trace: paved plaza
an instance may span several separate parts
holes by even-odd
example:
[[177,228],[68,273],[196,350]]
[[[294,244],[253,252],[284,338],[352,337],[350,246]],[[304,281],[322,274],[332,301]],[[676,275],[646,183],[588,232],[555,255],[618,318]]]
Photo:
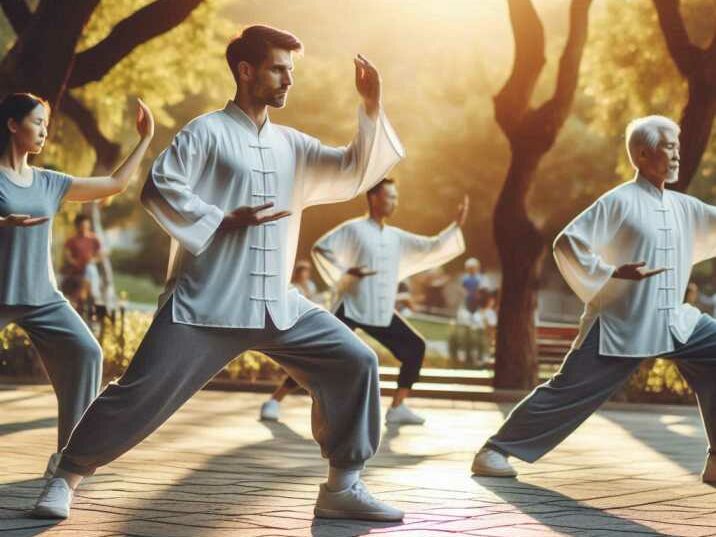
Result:
[[387,533],[403,537],[504,536],[716,535],[716,491],[698,480],[706,444],[695,407],[610,406],[593,417],[558,449],[533,466],[518,462],[519,479],[472,478],[468,469],[474,451],[498,425],[511,406],[491,403],[417,399],[413,403],[428,419],[426,426],[385,429],[379,455],[372,460],[364,478],[373,493],[407,511],[403,525],[313,519],[312,510],[319,483],[324,479],[325,465],[310,435],[310,399],[302,395],[287,398],[281,423],[260,423],[256,418],[263,394],[205,391],[195,397],[160,430],[135,449],[85,482],[77,493],[70,520],[58,522],[32,520],[27,515],[44,482],[39,478],[55,440],[54,394],[46,387],[2,387],[0,395],[0,537],[58,536],[83,537],[138,536],[197,537],[250,537],[291,536],[342,537]]

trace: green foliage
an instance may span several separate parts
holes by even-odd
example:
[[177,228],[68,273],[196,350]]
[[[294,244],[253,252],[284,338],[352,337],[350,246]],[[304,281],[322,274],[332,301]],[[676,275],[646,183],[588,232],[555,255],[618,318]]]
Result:
[[128,301],[138,303],[156,305],[159,294],[163,291],[163,286],[145,277],[139,277],[125,272],[125,268],[137,262],[137,258],[135,254],[124,250],[113,250],[111,255],[114,271],[114,282],[115,288],[118,293],[125,293]]
[[[660,359],[643,360],[622,391],[621,398],[631,402],[677,403],[695,403],[694,393],[681,376],[674,361]],[[104,353],[104,372],[106,380],[119,377],[129,364],[152,320],[152,314],[130,311],[125,315],[123,332],[120,318],[113,326],[107,319],[98,337]],[[42,370],[36,351],[23,331],[15,325],[10,325],[0,332],[0,375],[27,378],[42,378]],[[283,374],[278,365],[264,354],[254,351],[248,351],[231,361],[221,373],[221,377],[237,380],[278,380]],[[380,364],[394,366],[399,364],[381,344],[359,331],[359,335],[378,353]],[[443,368],[454,367],[449,358],[429,351],[424,363],[425,367]]]
[[[98,82],[88,84],[73,91],[94,114],[100,129],[106,137],[122,142],[125,148],[136,141],[134,118],[136,111],[135,97],[140,97],[151,107],[158,125],[173,128],[177,126],[168,108],[197,93],[214,99],[225,96],[225,89],[231,86],[231,76],[225,64],[224,51],[228,38],[236,32],[236,27],[220,12],[229,0],[205,0],[185,21],[172,30],[141,45],[123,59]],[[43,161],[52,163],[62,170],[79,175],[86,175],[91,172],[94,162],[93,151],[69,120],[60,117],[51,143],[43,154]],[[83,31],[78,51],[88,48],[105,38],[114,25],[148,3],[148,0],[119,0],[100,3]]]
[[10,325],[0,332],[0,375],[6,375],[16,377],[35,377],[41,375],[41,366],[35,358],[36,353],[23,331],[19,329],[16,325]]
[[104,360],[104,376],[109,379],[119,377],[127,367],[135,353],[151,322],[152,318],[150,314],[134,311],[127,311],[124,316],[124,322],[120,317],[113,327],[109,319],[105,319],[103,328],[98,338],[102,347]]
[[[588,117],[591,124],[602,132],[616,148],[624,143],[623,133],[628,122],[636,117],[653,114],[665,115],[679,121],[687,96],[687,84],[672,60],[660,28],[656,11],[651,0],[608,0],[591,22],[589,42],[583,61],[580,83],[582,93],[595,101]],[[691,40],[698,46],[707,46],[713,35],[716,10],[711,0],[692,0],[682,3],[681,11]],[[714,175],[715,154],[712,146],[706,150],[699,175],[693,183],[701,186],[706,178],[712,179]],[[618,169],[621,176],[633,174],[624,150],[620,154]],[[716,198],[714,187],[699,186],[701,192],[690,190],[696,194]]]
[[656,358],[644,360],[628,381],[622,392],[625,399],[634,402],[645,402],[669,404],[695,403],[695,397],[693,392],[681,375],[674,361]]
[[[113,326],[108,318],[99,330],[98,338],[103,350],[105,379],[110,380],[120,376],[128,366],[152,321],[152,314],[135,311],[126,311],[123,324],[119,316]],[[6,376],[42,378],[40,361],[36,351],[23,331],[13,324],[0,331],[0,375]],[[264,354],[256,351],[247,351],[230,362],[219,375],[224,378],[253,381],[260,380],[278,380],[283,374],[279,366]],[[388,351],[366,335],[365,340],[377,351],[381,364],[396,365],[396,361]],[[428,367],[448,367],[448,362],[445,357],[429,354],[424,364]]]

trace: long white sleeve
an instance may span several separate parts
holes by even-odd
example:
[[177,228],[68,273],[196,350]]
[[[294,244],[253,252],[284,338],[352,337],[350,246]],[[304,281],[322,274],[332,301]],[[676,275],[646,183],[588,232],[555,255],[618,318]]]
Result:
[[311,251],[311,255],[315,265],[321,277],[328,286],[335,289],[342,288],[348,279],[347,272],[355,263],[355,249],[350,238],[350,227],[344,223],[323,235],[314,245]]
[[694,227],[694,264],[716,256],[716,206],[704,203],[692,197],[692,201],[696,204],[695,217],[696,221]]
[[454,222],[435,236],[423,236],[400,230],[400,244],[401,248],[398,278],[402,280],[410,276],[445,264],[465,251],[465,243],[461,228]]
[[379,182],[405,154],[404,149],[383,111],[380,111],[377,121],[370,120],[361,106],[359,110],[358,134],[348,147],[331,147],[323,144],[317,139],[304,134],[300,134],[297,168],[297,175],[303,186],[303,207],[350,200]]
[[177,134],[169,147],[163,151],[155,161],[142,191],[141,200],[147,210],[164,230],[184,248],[194,255],[198,255],[207,248],[224,217],[224,212],[217,206],[205,202],[195,193],[194,189],[206,161],[205,151],[197,135],[186,129]]
[[553,245],[553,252],[557,265],[565,280],[570,287],[584,303],[589,303],[599,292],[610,279],[617,267],[606,262],[600,254],[600,248],[607,243],[617,229],[619,222],[615,222],[609,218],[607,202],[600,199],[576,217],[556,238]]

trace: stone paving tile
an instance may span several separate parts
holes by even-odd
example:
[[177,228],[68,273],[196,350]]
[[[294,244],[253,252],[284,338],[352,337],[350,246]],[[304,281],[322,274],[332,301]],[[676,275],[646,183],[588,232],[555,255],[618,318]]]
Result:
[[516,461],[520,479],[474,478],[468,474],[473,453],[498,426],[509,406],[480,402],[417,400],[413,402],[428,419],[427,426],[384,429],[381,448],[364,473],[364,480],[378,497],[407,511],[403,525],[314,519],[312,512],[318,486],[325,476],[325,465],[311,436],[309,398],[291,396],[283,406],[283,422],[267,424],[255,420],[264,394],[202,392],[145,442],[86,481],[78,491],[71,518],[58,524],[26,517],[44,483],[38,477],[55,445],[55,397],[45,386],[0,390],[0,537],[66,536],[71,537],[345,537],[395,534],[402,537],[451,537],[457,535],[493,537],[545,537],[554,535],[588,537],[665,535],[682,536],[716,536],[716,490],[698,481],[706,446],[696,408],[648,407],[609,409],[597,414],[553,452],[534,465]]

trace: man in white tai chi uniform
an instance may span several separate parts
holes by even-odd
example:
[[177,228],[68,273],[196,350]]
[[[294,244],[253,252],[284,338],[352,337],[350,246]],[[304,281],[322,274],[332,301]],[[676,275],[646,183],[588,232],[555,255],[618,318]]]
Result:
[[401,520],[403,513],[371,497],[358,476],[379,445],[380,419],[377,356],[340,321],[289,288],[303,208],[350,199],[376,184],[405,153],[381,108],[381,80],[374,66],[360,55],[355,58],[356,85],[363,102],[359,115],[358,134],[348,147],[332,148],[305,134],[270,122],[266,107],[283,107],[293,80],[292,52],[302,50],[301,42],[290,33],[264,26],[251,26],[227,46],[227,61],[237,83],[236,97],[221,110],[198,117],[185,126],[155,162],[141,196],[145,207],[172,238],[170,269],[165,292],[160,299],[160,309],[126,373],[96,399],[72,433],[56,473],[37,502],[35,516],[68,517],[72,491],[81,479],[128,451],[155,430],[234,357],[248,349],[260,350],[279,362],[313,397],[313,433],[329,463],[328,483],[321,485],[315,508],[316,517]]
[[716,447],[716,320],[683,301],[693,264],[716,255],[716,208],[688,195],[665,189],[665,184],[677,181],[679,164],[679,126],[661,115],[635,119],[626,129],[627,150],[637,177],[605,193],[569,224],[554,241],[554,253],[558,267],[568,284],[585,304],[579,333],[559,372],[548,382],[538,387],[515,407],[499,430],[475,456],[471,470],[477,475],[512,476],[517,474],[506,458],[511,455],[531,463],[553,448],[572,432],[621,386],[644,358],[653,357],[673,358],[682,374],[696,393],[709,444],[709,452],[702,477],[705,482],[716,482],[716,457],[711,453]]
[[[339,296],[335,306],[336,316],[351,329],[361,329],[386,347],[402,363],[392,404],[386,415],[386,423],[396,425],[421,425],[425,420],[409,408],[404,402],[419,377],[426,349],[425,341],[395,309],[398,283],[409,276],[444,264],[462,253],[466,249],[461,229],[467,216],[469,200],[466,196],[457,212],[454,222],[433,237],[418,235],[387,224],[387,220],[398,206],[398,192],[394,179],[386,178],[367,192],[369,214],[343,223],[320,238],[312,249],[313,258],[322,277]],[[261,407],[261,418],[267,420],[278,419],[279,404],[282,397],[298,386],[290,376]]]

